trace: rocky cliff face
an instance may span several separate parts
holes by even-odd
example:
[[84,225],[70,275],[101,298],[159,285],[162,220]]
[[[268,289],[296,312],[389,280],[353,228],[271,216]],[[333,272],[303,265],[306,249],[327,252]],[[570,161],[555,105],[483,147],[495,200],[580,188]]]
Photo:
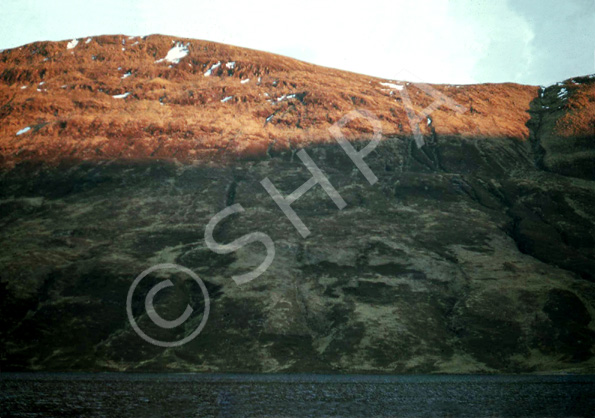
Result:
[[[432,86],[433,97],[417,85],[326,69],[269,54],[212,43],[161,36],[131,39],[113,35],[68,43],[38,43],[0,53],[0,135],[2,170],[0,181],[0,367],[4,370],[292,371],[422,373],[437,372],[595,372],[595,131],[595,78],[582,76],[544,89],[518,85]],[[164,348],[146,343],[132,328],[126,314],[127,293],[136,275],[158,263],[176,263],[197,272],[209,290],[210,312],[206,326],[194,340],[180,347]],[[132,311],[140,328],[156,339],[174,341],[188,335],[202,320],[202,292],[187,275],[162,273],[146,276],[132,298]],[[382,142],[364,159],[378,180],[371,185],[328,130],[354,107],[367,109],[382,129]],[[321,186],[317,184],[291,205],[311,234],[303,238],[260,183],[266,178],[285,196],[313,177],[297,152],[303,148],[347,204],[340,210]],[[231,278],[255,269],[266,256],[265,246],[255,242],[223,255],[210,250],[204,232],[215,214],[236,203],[245,210],[218,223],[213,235],[219,244],[259,231],[273,240],[276,255],[268,270],[252,281],[238,285]],[[189,303],[196,311],[185,324],[171,329],[157,328],[144,311],[147,290],[168,276],[176,286],[158,293],[154,305],[163,318],[175,320]],[[361,119],[347,123],[342,132],[357,150],[369,144],[373,125]],[[419,126],[425,146],[419,147],[409,118],[432,105],[439,93],[446,98]]]

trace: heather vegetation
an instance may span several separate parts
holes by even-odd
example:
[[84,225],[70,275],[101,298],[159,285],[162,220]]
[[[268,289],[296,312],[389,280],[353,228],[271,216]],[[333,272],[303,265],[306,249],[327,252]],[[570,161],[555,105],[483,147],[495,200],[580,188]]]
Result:
[[[265,155],[267,150],[292,148],[333,140],[327,129],[352,109],[363,108],[370,111],[380,120],[385,137],[411,134],[411,129],[399,90],[381,84],[387,80],[322,67],[267,53],[210,42],[155,35],[146,37],[106,36],[81,39],[77,42],[38,42],[2,52],[0,56],[0,148],[3,166],[12,166],[22,160],[40,159],[49,162],[65,159],[113,159],[172,158],[186,162],[198,160],[227,160],[239,157]],[[512,84],[463,85],[436,85],[432,87],[460,105],[464,112],[457,112],[443,106],[432,113],[432,127],[421,124],[422,133],[474,137],[528,138],[528,108],[539,88]],[[402,80],[397,86],[407,88],[415,112],[420,112],[436,99]],[[372,133],[372,126],[360,119],[349,124],[342,132],[349,138],[362,138]],[[25,127],[32,128],[26,133],[16,134]]]

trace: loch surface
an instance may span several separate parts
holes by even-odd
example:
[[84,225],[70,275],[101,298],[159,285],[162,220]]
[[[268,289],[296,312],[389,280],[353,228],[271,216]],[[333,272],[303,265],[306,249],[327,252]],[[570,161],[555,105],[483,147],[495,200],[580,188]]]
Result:
[[164,416],[197,417],[239,417],[338,416],[344,417],[365,416],[592,416],[595,409],[595,376],[491,376],[455,375],[378,376],[364,375],[326,375],[174,374],[56,373],[0,373],[0,416],[44,417],[51,416],[159,417]]

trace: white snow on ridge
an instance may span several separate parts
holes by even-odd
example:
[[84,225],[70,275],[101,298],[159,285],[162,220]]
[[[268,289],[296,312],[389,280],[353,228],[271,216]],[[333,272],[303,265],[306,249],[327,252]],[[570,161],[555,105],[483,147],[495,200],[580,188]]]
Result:
[[233,62],[229,62],[225,64],[228,69],[234,69],[235,67],[235,61],[231,61]]
[[76,39],[74,39],[67,44],[67,49],[73,49],[77,46],[79,41]]
[[92,38],[86,38],[88,39],[84,42],[87,44],[91,42]]
[[155,61],[155,63],[159,63],[165,61],[172,63],[177,64],[179,63],[181,59],[187,56],[189,51],[188,48],[189,43],[185,45],[182,43],[178,43],[169,50],[165,58]]
[[228,96],[221,100],[222,103],[224,103],[232,99],[234,97],[232,96]]
[[130,92],[126,92],[126,93],[118,95],[113,95],[112,97],[116,99],[123,99],[127,97],[131,94]]
[[213,70],[217,68],[221,65],[220,61],[216,62],[218,63],[212,65],[204,74],[204,76],[209,76],[211,75]]
[[385,83],[381,82],[380,85],[385,86],[390,88],[392,89],[401,90],[405,87],[403,85],[399,85],[392,83]]
[[568,95],[568,90],[566,88],[562,88],[558,94],[557,95],[558,98],[563,99],[567,97]]
[[19,135],[21,135],[29,131],[31,129],[28,125],[28,127],[26,127],[20,130],[16,133],[17,137]]

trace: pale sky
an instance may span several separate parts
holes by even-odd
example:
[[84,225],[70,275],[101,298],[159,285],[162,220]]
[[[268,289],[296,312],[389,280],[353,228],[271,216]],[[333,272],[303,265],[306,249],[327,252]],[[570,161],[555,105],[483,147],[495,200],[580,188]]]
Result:
[[336,1],[311,0],[291,1],[267,0],[263,1],[145,0],[55,0],[0,0],[0,50],[40,40],[62,40],[102,34],[144,35],[157,33],[208,40],[277,53],[317,64],[390,79],[407,77],[435,83],[512,82],[547,85],[575,76],[595,73],[595,0],[396,0]]

